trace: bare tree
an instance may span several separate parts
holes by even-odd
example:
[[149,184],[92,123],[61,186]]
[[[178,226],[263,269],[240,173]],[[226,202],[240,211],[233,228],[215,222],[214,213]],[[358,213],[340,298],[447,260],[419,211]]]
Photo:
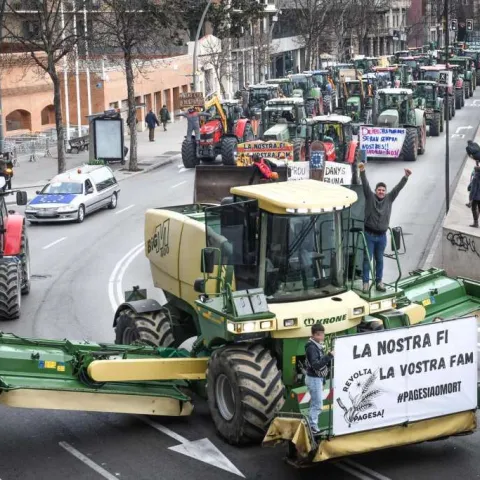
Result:
[[60,79],[57,69],[58,63],[73,53],[80,37],[85,32],[77,30],[75,24],[77,13],[83,9],[83,2],[65,2],[61,0],[31,0],[20,2],[16,0],[6,0],[6,9],[9,13],[3,17],[3,28],[6,33],[4,37],[10,46],[10,51],[17,51],[26,61],[26,65],[31,64],[32,59],[37,67],[48,74],[53,84],[54,94],[55,121],[57,136],[58,173],[65,172],[65,152]]
[[138,171],[135,89],[135,79],[138,74],[146,73],[154,61],[162,57],[168,57],[179,41],[179,37],[175,30],[176,20],[174,16],[176,11],[166,2],[159,2],[152,0],[103,0],[102,5],[95,19],[95,43],[104,52],[109,53],[110,60],[117,58],[124,68],[127,88],[128,113],[127,122],[130,134],[130,148],[129,171]]

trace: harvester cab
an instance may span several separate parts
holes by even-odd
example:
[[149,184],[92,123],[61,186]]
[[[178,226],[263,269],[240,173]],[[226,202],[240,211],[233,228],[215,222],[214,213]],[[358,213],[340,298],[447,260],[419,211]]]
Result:
[[251,122],[242,116],[242,108],[237,100],[230,100],[222,101],[215,93],[205,98],[205,103],[204,110],[211,115],[208,120],[204,122],[200,129],[200,139],[197,145],[193,136],[189,139],[185,138],[182,144],[182,160],[185,168],[194,168],[202,161],[212,163],[220,153],[223,165],[235,165],[236,157],[236,147],[239,142],[250,141],[254,139],[254,134]]
[[6,189],[7,183],[10,174],[5,171],[9,168],[4,161],[0,159],[0,169],[3,174],[0,178],[0,226],[1,230],[0,237],[0,320],[13,320],[19,318],[21,305],[21,296],[30,292],[30,258],[29,243],[24,216],[7,208],[6,197],[16,193],[16,205],[23,206],[27,204],[27,193],[23,191]]
[[321,89],[315,85],[312,73],[303,73],[301,74],[293,74],[288,77],[292,80],[293,90],[293,96],[300,96],[304,98],[307,114],[309,116],[315,116],[323,113],[323,108],[324,108]]
[[442,93],[439,90],[439,86],[437,82],[429,81],[416,81],[410,83],[408,87],[412,89],[415,107],[424,110],[430,136],[438,136],[444,130],[444,101]]

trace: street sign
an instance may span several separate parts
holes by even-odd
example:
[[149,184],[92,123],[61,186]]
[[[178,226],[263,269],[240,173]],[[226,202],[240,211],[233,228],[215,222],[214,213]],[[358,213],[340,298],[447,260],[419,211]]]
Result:
[[203,92],[183,92],[179,94],[179,104],[180,108],[193,107],[203,107],[205,102],[204,101]]

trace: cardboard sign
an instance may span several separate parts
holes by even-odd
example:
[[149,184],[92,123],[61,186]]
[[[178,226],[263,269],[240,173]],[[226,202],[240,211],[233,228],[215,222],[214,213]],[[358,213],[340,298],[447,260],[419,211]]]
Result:
[[340,185],[350,185],[352,176],[351,169],[351,165],[343,163],[331,162],[327,161],[325,163],[324,178],[324,182],[329,183]]
[[184,92],[179,94],[179,108],[196,107],[203,107],[205,102],[204,101],[203,92]]
[[306,162],[288,162],[289,172],[288,181],[292,181],[308,179],[310,178],[310,165],[308,161]]
[[477,324],[475,316],[405,328],[399,328],[358,335],[338,337],[335,341],[333,432],[336,436],[418,421],[476,409],[477,401]]
[[399,158],[406,135],[406,129],[402,128],[386,128],[361,126],[359,134],[360,144],[360,149],[366,152],[367,157]]
[[265,158],[270,158],[278,160],[293,161],[293,144],[280,141],[269,141],[267,142],[257,141],[256,141],[242,143],[237,145],[237,165],[250,165],[252,162],[252,157],[254,154],[258,154]]

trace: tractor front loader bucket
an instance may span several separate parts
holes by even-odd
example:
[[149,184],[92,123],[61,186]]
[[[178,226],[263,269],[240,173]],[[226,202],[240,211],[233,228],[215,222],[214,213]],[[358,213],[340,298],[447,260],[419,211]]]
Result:
[[[230,196],[230,189],[237,186],[248,185],[253,177],[253,185],[261,182],[259,174],[255,175],[255,167],[251,166],[239,167],[241,166],[230,166],[198,165],[195,170],[194,199],[194,203],[210,203],[219,204],[223,198]],[[279,181],[287,181],[287,166],[280,166],[275,169],[279,176]]]
[[28,408],[89,411],[167,416],[182,416],[191,414],[193,407],[190,397],[182,391],[188,386],[188,380],[200,380],[205,378],[207,359],[190,358],[187,351],[139,346],[126,346],[83,342],[43,340],[18,337],[12,334],[0,333],[0,402],[8,406]]

